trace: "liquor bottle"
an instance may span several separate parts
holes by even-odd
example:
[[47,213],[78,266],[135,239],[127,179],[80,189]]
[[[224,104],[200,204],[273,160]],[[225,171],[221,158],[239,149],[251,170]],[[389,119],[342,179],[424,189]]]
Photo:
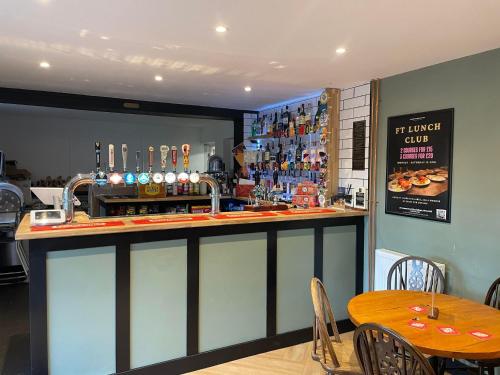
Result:
[[270,150],[269,143],[267,143],[266,148],[264,154],[264,159],[263,157],[264,162],[266,165],[269,164],[270,160],[270,156],[271,152]]
[[295,165],[294,160],[295,162],[295,152],[294,147],[293,140],[290,141],[290,146],[287,153],[287,158],[289,165],[289,170],[293,170]]
[[320,113],[321,115],[320,109],[320,105],[321,105],[320,101],[318,101],[318,105],[317,110],[315,116],[314,123],[313,132],[317,132],[320,126]]
[[257,129],[258,125],[257,124],[257,120],[255,120],[252,122],[251,131],[251,136],[253,137],[257,136]]
[[259,149],[260,151],[260,164],[259,169],[262,170],[264,169],[265,151],[262,146],[261,144]]
[[284,113],[282,110],[281,120],[282,124],[282,136],[285,137],[287,132],[289,128],[289,116],[288,105],[287,107],[286,105]]
[[302,161],[302,145],[300,139],[299,142],[295,151],[295,157],[296,165]]
[[260,120],[260,134],[258,135],[265,135],[266,133],[265,123],[266,115],[263,115]]
[[279,176],[279,172],[277,167],[275,167],[273,171],[273,187],[277,187],[278,186]]
[[272,143],[271,141],[270,158],[270,164],[273,165],[276,161],[276,153],[274,141]]
[[298,110],[299,116],[298,114],[299,122],[299,135],[301,136],[305,134],[305,117],[306,115],[304,109],[304,104],[302,104],[302,109],[299,108]]
[[[309,102],[306,112],[305,110],[305,134],[308,134],[312,132],[312,116],[310,104]],[[303,109],[304,111],[304,107],[303,105]]]
[[289,114],[289,118],[288,133],[288,137],[291,138],[295,137],[295,122],[293,117],[290,112]]
[[277,136],[279,130],[278,127],[278,115],[275,111],[274,118],[272,126],[272,136],[275,137]]
[[281,142],[278,142],[278,149],[275,158],[276,162],[280,167],[282,160],[282,147]]
[[272,136],[274,131],[273,126],[272,115],[269,115],[271,116],[267,118],[267,135]]
[[278,138],[283,136],[284,123],[283,120],[283,109],[281,109],[281,110],[278,121],[278,129],[277,136]]

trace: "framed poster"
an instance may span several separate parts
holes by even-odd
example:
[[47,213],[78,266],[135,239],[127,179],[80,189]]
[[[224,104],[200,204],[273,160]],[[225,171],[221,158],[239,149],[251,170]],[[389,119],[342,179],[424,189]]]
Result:
[[390,117],[388,119],[387,150],[386,195],[386,213],[408,216],[449,223],[451,216],[452,157],[454,109],[443,109],[434,111]]

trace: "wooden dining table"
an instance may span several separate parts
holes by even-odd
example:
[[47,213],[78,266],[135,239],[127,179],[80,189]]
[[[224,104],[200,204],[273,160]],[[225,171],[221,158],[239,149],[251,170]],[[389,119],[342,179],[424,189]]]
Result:
[[431,293],[414,291],[389,290],[391,291],[376,291],[364,293],[352,298],[348,304],[348,313],[352,322],[358,326],[364,323],[377,323],[392,329],[404,337],[425,354],[448,358],[464,359],[493,360],[500,359],[500,311],[486,305],[466,299],[450,295],[440,294],[435,294],[435,305],[439,310],[438,320],[429,319],[431,300]]

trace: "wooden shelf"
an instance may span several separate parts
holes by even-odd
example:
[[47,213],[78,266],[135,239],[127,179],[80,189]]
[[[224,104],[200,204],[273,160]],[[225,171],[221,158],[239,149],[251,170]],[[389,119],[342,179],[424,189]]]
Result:
[[[179,195],[177,196],[170,196],[159,198],[139,198],[135,197],[123,198],[111,198],[104,196],[98,196],[97,199],[102,202],[106,204],[113,203],[137,203],[160,202],[166,202],[189,201],[194,201],[209,200],[211,199],[210,195]],[[220,199],[230,199],[233,197],[229,195],[222,195]]]

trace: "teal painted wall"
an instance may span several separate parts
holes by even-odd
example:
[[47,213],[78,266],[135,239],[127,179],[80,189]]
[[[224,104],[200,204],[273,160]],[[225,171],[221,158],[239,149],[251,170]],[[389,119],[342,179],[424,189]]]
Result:
[[[495,50],[383,79],[381,83],[378,161],[377,196],[378,203],[377,218],[377,248],[386,248],[414,255],[424,256],[446,264],[448,292],[457,295],[482,301],[488,287],[494,279],[500,276],[500,204],[498,192],[500,179],[500,49]],[[439,109],[455,107],[455,117],[451,224],[439,223],[417,219],[385,214],[385,185],[387,120],[389,116]]]

